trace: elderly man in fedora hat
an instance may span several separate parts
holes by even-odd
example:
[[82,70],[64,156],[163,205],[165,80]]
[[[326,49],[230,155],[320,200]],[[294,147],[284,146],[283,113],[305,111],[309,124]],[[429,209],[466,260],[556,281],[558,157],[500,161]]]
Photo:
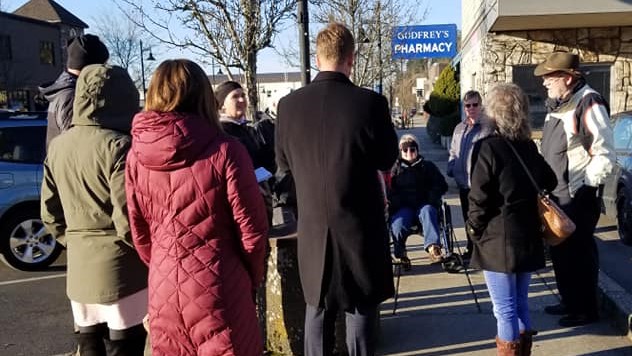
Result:
[[565,211],[577,225],[576,231],[563,243],[550,249],[558,288],[561,298],[560,304],[545,307],[545,313],[564,316],[558,321],[561,326],[568,327],[588,324],[598,320],[597,287],[599,262],[597,248],[593,235],[600,213],[600,196],[602,183],[612,169],[615,156],[613,148],[613,136],[609,121],[609,107],[605,99],[587,84],[579,67],[579,55],[565,52],[555,52],[535,68],[534,74],[541,77],[548,94],[547,105],[549,112],[545,118],[541,148],[543,156],[556,173],[558,185],[551,193]]

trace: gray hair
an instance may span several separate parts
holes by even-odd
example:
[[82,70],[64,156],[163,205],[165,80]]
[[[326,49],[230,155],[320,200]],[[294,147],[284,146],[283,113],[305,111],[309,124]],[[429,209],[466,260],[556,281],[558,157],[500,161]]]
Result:
[[400,149],[401,149],[404,143],[414,143],[417,148],[419,149],[420,147],[419,143],[417,139],[414,135],[410,134],[405,134],[403,135],[402,135],[399,141],[399,145]]
[[531,127],[530,127],[528,98],[519,86],[511,83],[501,83],[494,86],[487,95],[487,100],[486,111],[487,115],[494,125],[500,135],[512,140],[529,140],[531,137]]

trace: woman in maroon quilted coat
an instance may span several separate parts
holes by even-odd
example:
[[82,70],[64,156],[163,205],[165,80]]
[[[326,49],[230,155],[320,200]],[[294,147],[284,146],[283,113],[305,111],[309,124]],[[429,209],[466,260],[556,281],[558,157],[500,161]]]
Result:
[[147,94],[145,110],[134,118],[132,129],[132,147],[127,157],[126,186],[130,222],[134,243],[142,260],[149,266],[149,325],[153,356],[166,355],[261,355],[263,345],[258,326],[253,295],[263,276],[268,227],[265,209],[248,153],[242,145],[221,131],[214,96],[208,79],[200,67],[189,60],[169,60],[162,63],[155,72]]

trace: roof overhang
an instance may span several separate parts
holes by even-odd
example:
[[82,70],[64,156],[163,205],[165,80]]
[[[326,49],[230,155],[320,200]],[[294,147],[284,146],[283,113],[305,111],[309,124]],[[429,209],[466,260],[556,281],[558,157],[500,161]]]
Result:
[[496,32],[501,31],[540,30],[553,29],[599,27],[632,26],[632,3],[628,0],[529,0],[525,1],[509,0],[492,0],[482,2],[488,6],[483,6],[479,9],[479,13],[485,13],[491,26],[487,30]]
[[544,14],[504,15],[500,13],[491,26],[489,30],[494,32],[509,31],[532,30],[574,28],[628,26],[632,26],[632,11],[624,12],[579,13],[571,14]]

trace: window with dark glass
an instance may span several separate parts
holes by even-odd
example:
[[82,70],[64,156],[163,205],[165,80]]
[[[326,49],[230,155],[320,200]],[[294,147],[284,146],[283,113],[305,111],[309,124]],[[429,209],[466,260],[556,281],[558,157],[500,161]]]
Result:
[[10,60],[12,59],[11,38],[9,35],[4,35],[0,34],[0,60]]
[[43,163],[45,152],[46,130],[46,126],[23,126],[21,127],[6,127],[0,129],[0,161],[9,162],[30,163],[39,164]]
[[[513,67],[513,82],[517,85],[521,87],[529,99],[530,114],[533,128],[538,129],[542,128],[547,111],[545,104],[547,98],[547,94],[546,90],[542,84],[542,78],[534,76],[533,71],[537,65],[519,65]],[[599,93],[608,101],[610,97],[610,64],[585,64],[580,67],[588,84]]]
[[8,107],[8,92],[5,90],[0,90],[0,108],[4,108]]
[[53,65],[55,64],[54,47],[54,46],[53,42],[47,41],[41,41],[40,44],[40,60],[41,64],[46,64]]
[[24,90],[16,90],[12,91],[7,91],[7,100],[8,108],[14,110],[19,111],[28,109],[30,106],[30,102],[29,95],[28,91]]

